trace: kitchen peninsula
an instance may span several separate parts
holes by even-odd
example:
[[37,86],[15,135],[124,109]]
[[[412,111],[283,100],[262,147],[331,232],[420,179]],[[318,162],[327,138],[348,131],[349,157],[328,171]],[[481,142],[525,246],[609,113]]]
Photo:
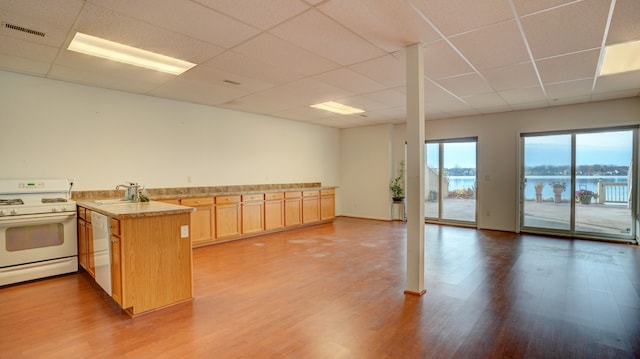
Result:
[[90,212],[94,211],[109,217],[109,250],[110,258],[104,258],[110,262],[111,298],[130,315],[134,316],[175,304],[192,300],[193,296],[192,281],[192,257],[191,240],[189,235],[190,215],[194,208],[158,202],[136,202],[78,201],[78,210],[79,264],[85,268],[90,275],[95,276],[96,267],[105,264],[93,259],[93,237]]

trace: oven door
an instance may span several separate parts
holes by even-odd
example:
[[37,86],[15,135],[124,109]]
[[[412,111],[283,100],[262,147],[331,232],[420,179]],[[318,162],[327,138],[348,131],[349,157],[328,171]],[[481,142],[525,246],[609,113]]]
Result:
[[77,256],[77,235],[76,212],[66,212],[62,213],[52,213],[5,217],[0,217],[0,268],[7,267],[68,257]]

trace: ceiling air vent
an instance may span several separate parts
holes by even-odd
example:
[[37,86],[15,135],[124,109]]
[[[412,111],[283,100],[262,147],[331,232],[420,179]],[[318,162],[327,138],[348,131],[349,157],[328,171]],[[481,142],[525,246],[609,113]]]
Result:
[[7,23],[3,23],[4,27],[10,29],[27,33],[33,35],[39,36],[44,38],[46,34],[43,32],[27,28],[17,25]]

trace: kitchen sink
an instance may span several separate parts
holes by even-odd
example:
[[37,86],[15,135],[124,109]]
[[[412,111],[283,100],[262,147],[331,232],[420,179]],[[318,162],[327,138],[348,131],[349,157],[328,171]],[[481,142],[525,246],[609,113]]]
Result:
[[106,199],[104,200],[94,200],[93,202],[97,205],[111,205],[126,204],[137,203],[131,200],[119,199]]

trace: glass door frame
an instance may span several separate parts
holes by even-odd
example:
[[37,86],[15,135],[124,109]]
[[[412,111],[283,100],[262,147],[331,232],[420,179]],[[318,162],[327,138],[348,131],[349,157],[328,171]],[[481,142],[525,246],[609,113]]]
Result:
[[[478,211],[478,177],[478,137],[465,137],[461,138],[425,140],[425,161],[427,161],[427,144],[438,144],[438,194],[437,198],[438,202],[438,218],[425,216],[425,223],[444,224],[449,224],[475,228],[477,227]],[[475,191],[474,217],[473,221],[469,221],[454,219],[443,219],[443,197],[445,194],[443,191],[443,180],[444,170],[443,165],[444,157],[444,145],[448,143],[461,143],[464,142],[475,142],[475,156],[474,160],[475,164],[475,179],[474,183]],[[424,168],[429,168],[427,163]]]
[[[566,237],[622,242],[638,243],[636,235],[640,208],[638,187],[640,179],[638,178],[639,130],[640,126],[623,126],[614,127],[574,130],[525,133],[520,133],[518,177],[519,181],[518,192],[518,215],[517,232],[523,232],[541,234],[548,234]],[[576,231],[575,218],[576,201],[574,194],[576,190],[576,135],[584,134],[616,131],[632,131],[632,142],[631,177],[629,183],[629,197],[635,202],[630,205],[631,215],[630,233],[624,236],[605,233],[580,231]],[[570,230],[524,226],[525,176],[524,159],[525,155],[524,142],[525,137],[538,136],[549,136],[552,135],[571,135],[571,179],[569,184],[570,190]]]

